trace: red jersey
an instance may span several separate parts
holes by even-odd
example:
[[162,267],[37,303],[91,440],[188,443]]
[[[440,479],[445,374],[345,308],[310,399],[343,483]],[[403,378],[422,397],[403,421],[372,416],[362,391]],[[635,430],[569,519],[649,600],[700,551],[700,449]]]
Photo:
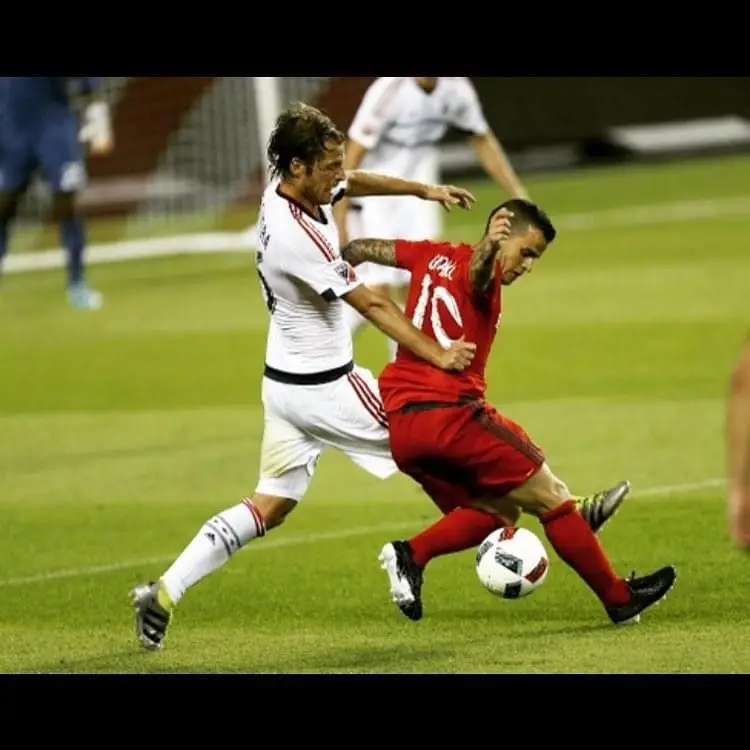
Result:
[[395,247],[397,266],[411,271],[411,279],[405,313],[415,326],[447,348],[451,343],[463,336],[478,346],[469,368],[461,372],[441,370],[402,347],[398,349],[396,359],[384,368],[379,378],[379,386],[386,412],[396,411],[407,403],[427,401],[456,401],[461,397],[483,398],[486,391],[485,368],[500,320],[502,303],[500,274],[495,274],[486,292],[477,298],[472,288],[469,273],[473,248],[469,245],[427,241],[412,241],[396,240]]

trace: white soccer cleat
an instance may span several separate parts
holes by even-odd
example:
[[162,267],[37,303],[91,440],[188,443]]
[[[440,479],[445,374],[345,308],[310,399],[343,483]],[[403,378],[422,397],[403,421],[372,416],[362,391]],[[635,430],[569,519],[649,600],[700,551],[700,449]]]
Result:
[[423,582],[423,569],[414,561],[411,549],[406,541],[393,541],[384,545],[379,556],[381,567],[388,575],[392,600],[397,604],[401,612],[410,619],[415,621],[421,619],[423,612],[421,597],[421,590]]

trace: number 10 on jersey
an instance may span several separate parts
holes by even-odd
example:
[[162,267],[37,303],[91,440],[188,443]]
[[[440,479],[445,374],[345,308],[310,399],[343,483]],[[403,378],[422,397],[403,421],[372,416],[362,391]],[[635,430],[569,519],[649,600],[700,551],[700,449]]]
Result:
[[446,349],[454,342],[446,333],[441,320],[438,303],[442,301],[444,307],[458,327],[463,328],[463,323],[457,300],[448,289],[438,284],[434,285],[429,273],[422,278],[420,295],[417,301],[412,318],[412,323],[416,328],[423,329],[426,315],[429,309],[431,326],[435,337],[439,344]]

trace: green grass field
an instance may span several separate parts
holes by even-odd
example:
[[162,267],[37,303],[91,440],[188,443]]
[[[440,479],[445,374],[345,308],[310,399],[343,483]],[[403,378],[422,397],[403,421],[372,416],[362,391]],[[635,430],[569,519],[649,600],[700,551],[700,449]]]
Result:
[[[669,598],[632,628],[612,628],[593,595],[554,554],[546,583],[533,597],[511,603],[494,598],[480,587],[473,570],[473,551],[436,560],[426,574],[424,620],[406,621],[389,601],[386,580],[376,560],[382,542],[414,532],[437,517],[431,503],[402,475],[380,483],[337,454],[325,454],[308,495],[286,525],[258,541],[184,597],[162,654],[144,653],[136,644],[127,594],[131,584],[160,574],[209,516],[253,491],[261,426],[259,396],[266,318],[251,258],[237,255],[177,258],[92,267],[90,276],[107,296],[99,314],[76,313],[64,306],[61,271],[7,276],[0,297],[0,506],[4,520],[0,526],[0,672],[747,672],[750,668],[750,606],[744,596],[750,573],[750,558],[731,547],[725,525],[723,440],[724,400],[729,372],[750,319],[750,216],[722,209],[721,198],[741,198],[750,182],[750,159],[729,159],[576,173],[528,181],[530,189],[561,224],[561,236],[530,278],[507,292],[503,320],[489,371],[490,397],[510,416],[520,421],[548,451],[553,468],[580,494],[625,477],[634,482],[632,498],[601,535],[615,565],[624,575],[674,562],[680,578]],[[600,211],[686,200],[716,201],[710,211],[631,224]],[[478,204],[473,213],[449,216],[449,236],[471,240],[479,234],[487,209],[499,200],[487,185],[477,185]],[[370,329],[357,340],[358,361],[377,372],[385,360],[385,341]],[[594,225],[576,231],[568,214],[593,212]]]

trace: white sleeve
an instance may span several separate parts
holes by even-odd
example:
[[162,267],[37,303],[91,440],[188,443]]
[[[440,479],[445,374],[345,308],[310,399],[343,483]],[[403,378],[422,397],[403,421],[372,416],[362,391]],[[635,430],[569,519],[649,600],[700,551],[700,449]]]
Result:
[[303,219],[300,223],[299,229],[292,241],[287,242],[284,255],[285,261],[282,265],[282,269],[289,277],[301,281],[319,295],[329,302],[341,297],[362,285],[351,265],[339,256],[335,256],[328,242],[311,226]]
[[390,105],[403,79],[392,77],[380,77],[371,84],[364,96],[358,108],[348,132],[349,138],[359,143],[368,150],[375,147],[383,134],[388,123]]
[[456,94],[453,107],[450,113],[450,124],[459,129],[478,135],[483,135],[491,131],[487,122],[475,88],[469,78],[459,78],[457,81]]

